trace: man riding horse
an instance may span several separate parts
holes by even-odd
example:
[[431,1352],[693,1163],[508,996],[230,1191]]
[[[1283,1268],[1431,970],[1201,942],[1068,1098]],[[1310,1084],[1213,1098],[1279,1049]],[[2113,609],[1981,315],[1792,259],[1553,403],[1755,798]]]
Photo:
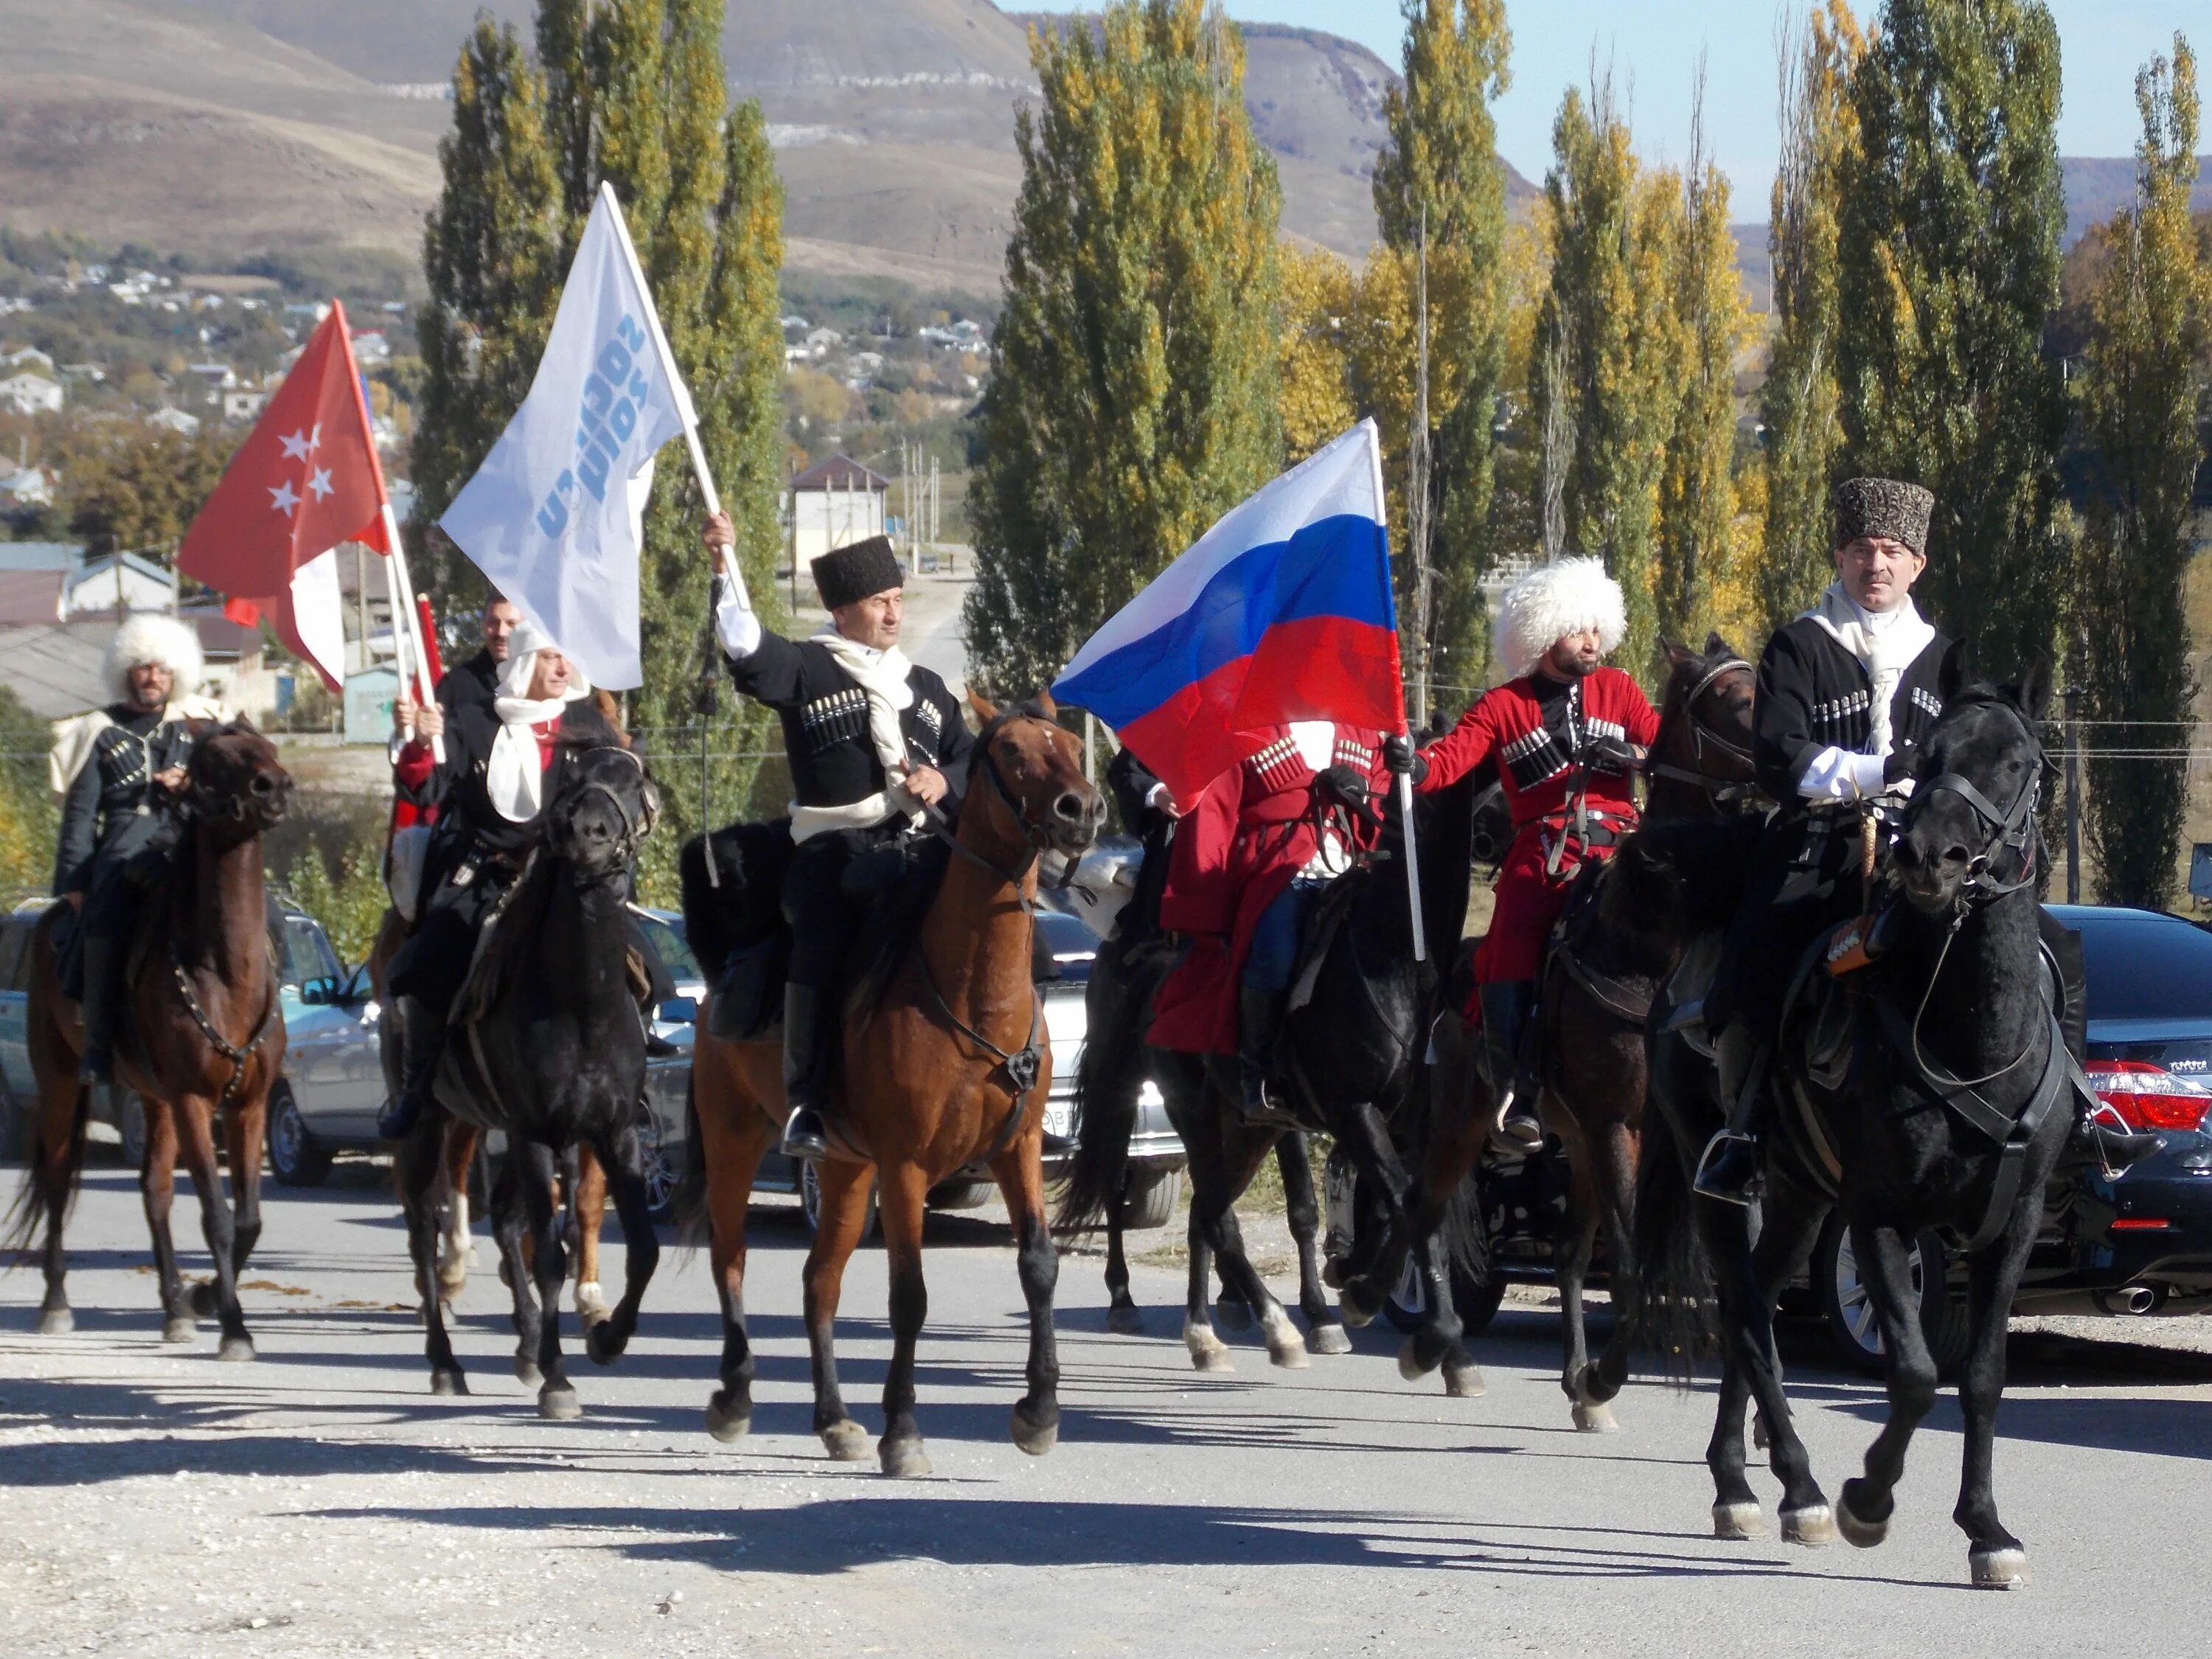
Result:
[[542,833],[541,814],[565,780],[574,750],[562,739],[620,740],[593,702],[586,677],[533,622],[514,627],[493,699],[456,696],[447,708],[451,723],[441,722],[447,753],[438,784],[439,816],[429,842],[415,931],[393,960],[388,980],[391,994],[403,1000],[404,1086],[380,1118],[379,1131],[388,1140],[407,1138],[425,1110],[453,1005],[466,978],[484,922],[511,888]]
[[1474,958],[1485,1070],[1499,1107],[1501,1132],[1527,1146],[1540,1142],[1543,1132],[1522,1060],[1547,944],[1583,864],[1608,858],[1638,821],[1631,775],[1657,732],[1658,717],[1634,678],[1602,663],[1626,632],[1622,592],[1596,558],[1564,558],[1527,573],[1507,588],[1495,628],[1495,652],[1512,678],[1479,698],[1445,737],[1423,749],[1413,761],[1417,792],[1440,791],[1495,757],[1516,834],[1497,882],[1492,925]]
[[433,741],[441,738],[459,704],[489,706],[499,694],[499,680],[520,614],[512,603],[495,593],[484,604],[480,618],[482,645],[478,651],[441,678],[434,690],[434,702],[428,705],[416,702],[404,683],[395,702],[389,757],[394,774],[395,806],[406,815],[395,814],[394,829],[434,820],[438,803]]
[[958,704],[937,673],[910,662],[900,649],[904,575],[888,538],[879,536],[830,551],[811,562],[815,584],[831,623],[797,642],[770,633],[719,574],[722,550],[734,545],[734,529],[725,514],[708,520],[703,538],[718,567],[714,623],[732,680],[740,691],[779,714],[793,781],[790,832],[796,847],[783,887],[782,907],[793,939],[784,1003],[783,1037],[787,1117],[781,1149],[789,1158],[821,1158],[829,1152],[815,1073],[823,1035],[817,1000],[831,984],[860,924],[860,905],[843,886],[846,871],[862,853],[922,833],[929,808],[951,820],[973,743]]
[[[1882,803],[1897,804],[1910,793],[1917,748],[1942,711],[1940,676],[1954,641],[1922,618],[1910,591],[1925,568],[1933,494],[1918,485],[1890,479],[1856,477],[1840,485],[1836,498],[1835,580],[1813,607],[1772,635],[1760,659],[1754,703],[1753,762],[1760,787],[1780,805],[1759,840],[1714,982],[1704,1002],[1729,1121],[1707,1149],[1693,1184],[1698,1194],[1729,1203],[1748,1204],[1755,1175],[1763,1079],[1799,960],[1822,931],[1859,914],[1869,896],[1863,891],[1863,824]],[[2123,1165],[2157,1149],[2156,1136],[2100,1135],[2106,1160]],[[2044,912],[2045,938],[2066,931]]]
[[79,1076],[90,1084],[109,1080],[117,1012],[123,1002],[125,957],[142,898],[178,843],[180,828],[171,805],[183,787],[195,735],[180,704],[198,690],[204,656],[192,629],[165,615],[133,614],[120,625],[106,653],[102,672],[113,702],[65,729],[54,759],[57,779],[66,778],[52,890],[80,913],[82,1001],[85,1033]]
[[1353,853],[1374,839],[1365,817],[1330,808],[1329,798],[1359,803],[1387,787],[1377,732],[1324,720],[1297,722],[1258,733],[1264,745],[1208,785],[1176,828],[1159,908],[1162,928],[1190,937],[1190,949],[1159,988],[1148,1041],[1156,1047],[1195,1054],[1235,1054],[1238,1059],[1240,1114],[1248,1125],[1297,1126],[1267,1094],[1267,1077],[1309,913],[1323,886],[1351,866]]

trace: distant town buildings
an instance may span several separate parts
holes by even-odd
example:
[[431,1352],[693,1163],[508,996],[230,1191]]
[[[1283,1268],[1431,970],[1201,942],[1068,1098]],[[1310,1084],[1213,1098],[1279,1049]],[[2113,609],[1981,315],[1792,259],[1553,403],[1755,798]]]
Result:
[[885,532],[889,481],[846,456],[836,453],[793,478],[787,506],[789,532],[800,569],[824,552]]
[[63,385],[38,374],[26,371],[0,380],[0,408],[23,416],[60,412],[65,402]]

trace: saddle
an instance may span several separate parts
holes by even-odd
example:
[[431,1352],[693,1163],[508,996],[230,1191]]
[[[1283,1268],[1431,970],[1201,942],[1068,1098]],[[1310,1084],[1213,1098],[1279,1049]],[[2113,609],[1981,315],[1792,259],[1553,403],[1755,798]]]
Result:
[[1552,931],[1547,951],[1547,962],[1557,962],[1571,980],[1609,1013],[1633,1025],[1641,1026],[1650,1014],[1655,991],[1595,969],[1585,960],[1581,949],[1596,920],[1604,863],[1583,862],[1570,890],[1568,900]]

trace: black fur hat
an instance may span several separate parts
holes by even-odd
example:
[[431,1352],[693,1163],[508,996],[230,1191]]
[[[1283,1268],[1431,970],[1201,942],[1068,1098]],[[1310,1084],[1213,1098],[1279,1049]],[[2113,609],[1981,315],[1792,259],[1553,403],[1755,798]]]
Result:
[[832,611],[875,594],[903,586],[903,573],[888,538],[879,535],[828,552],[811,562],[813,579],[825,608]]
[[1902,543],[1923,557],[1927,556],[1927,536],[1935,501],[1931,492],[1920,485],[1889,479],[1862,477],[1845,481],[1838,489],[1836,501],[1836,545],[1839,548],[1861,537],[1887,538]]

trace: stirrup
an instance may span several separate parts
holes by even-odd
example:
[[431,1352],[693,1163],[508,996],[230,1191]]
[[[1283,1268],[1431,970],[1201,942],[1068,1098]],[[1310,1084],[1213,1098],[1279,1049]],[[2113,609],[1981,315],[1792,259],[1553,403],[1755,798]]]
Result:
[[779,1147],[781,1155],[797,1161],[813,1161],[826,1158],[829,1151],[825,1128],[817,1111],[813,1108],[803,1106],[793,1110],[785,1125]]
[[1236,1095],[1236,1110],[1239,1121],[1247,1127],[1297,1129],[1299,1126],[1296,1118],[1274,1101],[1264,1084],[1260,1087],[1258,1102],[1253,1101],[1240,1086]]
[[1517,1090],[1509,1089],[1500,1102],[1493,1120],[1493,1134],[1525,1150],[1534,1150],[1542,1146],[1545,1133],[1540,1117],[1533,1110],[1515,1111],[1521,1103]]
[[[1752,1205],[1759,1180],[1755,1157],[1758,1141],[1751,1135],[1723,1127],[1710,1139],[1702,1152],[1692,1182],[1692,1191],[1699,1196],[1746,1208]],[[1741,1185],[1732,1188],[1720,1184],[1716,1179],[1716,1166],[1726,1154],[1726,1148],[1732,1144],[1745,1147],[1744,1156],[1753,1160],[1752,1170]]]

